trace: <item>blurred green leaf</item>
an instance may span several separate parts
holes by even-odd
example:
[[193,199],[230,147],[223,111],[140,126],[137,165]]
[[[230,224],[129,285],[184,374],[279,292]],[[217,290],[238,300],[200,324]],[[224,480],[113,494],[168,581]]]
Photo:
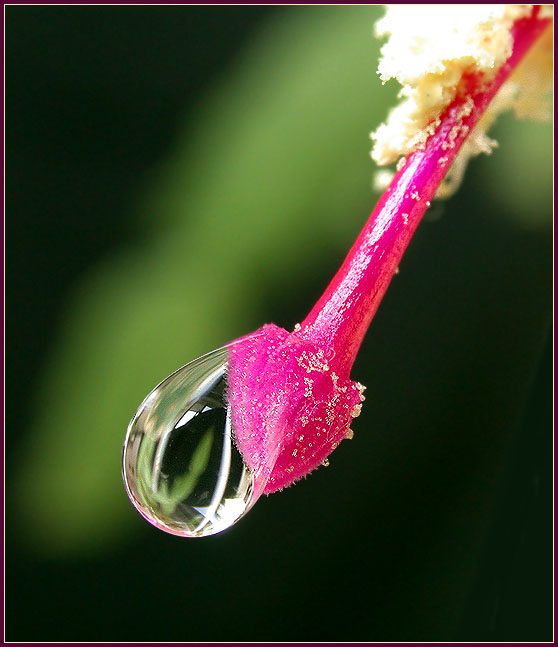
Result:
[[501,117],[489,134],[498,141],[498,146],[490,156],[481,156],[475,164],[472,180],[494,206],[490,213],[495,217],[528,230],[552,229],[551,211],[549,209],[549,196],[552,195],[554,172],[552,147],[547,144],[554,138],[552,124],[516,120],[510,112]]

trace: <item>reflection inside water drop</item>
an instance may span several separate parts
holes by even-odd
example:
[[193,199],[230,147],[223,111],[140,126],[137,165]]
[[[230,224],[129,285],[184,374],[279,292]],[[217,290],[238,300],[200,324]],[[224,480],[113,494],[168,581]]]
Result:
[[229,527],[248,511],[255,501],[253,474],[245,465],[233,442],[229,409],[226,399],[226,377],[228,350],[224,348],[212,352],[186,365],[167,378],[147,396],[129,425],[123,452],[123,476],[129,496],[137,509],[152,524],[170,533],[188,537],[198,537],[215,534]]

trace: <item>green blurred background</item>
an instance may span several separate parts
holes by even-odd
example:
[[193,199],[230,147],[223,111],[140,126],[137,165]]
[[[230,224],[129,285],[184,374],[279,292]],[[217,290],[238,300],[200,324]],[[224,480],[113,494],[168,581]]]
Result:
[[352,376],[368,386],[366,406],[355,425],[355,438],[333,453],[330,466],[284,492],[261,501],[242,522],[220,536],[192,541],[165,535],[143,521],[128,502],[120,478],[120,451],[127,423],[148,390],[181,364],[269,321],[289,328],[302,319],[328,282],[375,203],[368,134],[384,118],[398,88],[380,85],[375,72],[379,47],[371,34],[380,7],[197,6],[9,6],[6,10],[7,305],[6,472],[6,638],[11,641],[329,641],[552,640],[552,127],[502,119],[494,133],[501,145],[490,158],[474,160],[459,193],[447,203],[434,205],[419,229],[363,345]]

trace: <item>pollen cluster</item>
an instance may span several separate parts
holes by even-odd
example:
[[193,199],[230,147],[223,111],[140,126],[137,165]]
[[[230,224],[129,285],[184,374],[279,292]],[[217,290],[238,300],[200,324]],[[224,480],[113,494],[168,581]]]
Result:
[[[478,79],[478,89],[491,82],[512,51],[513,41],[511,29],[516,20],[532,15],[533,5],[389,5],[385,15],[376,25],[376,35],[390,37],[382,48],[378,72],[383,82],[393,78],[401,84],[401,103],[390,112],[386,123],[381,125],[371,136],[374,142],[372,157],[379,165],[388,165],[423,147],[440,123],[441,114],[455,99],[466,91],[464,79],[473,75]],[[513,108],[517,116],[545,120],[551,116],[550,94],[552,87],[552,27],[550,26],[501,89],[495,100],[467,139],[437,197],[449,196],[458,186],[469,158],[482,152],[489,153],[497,144],[485,134],[500,112]],[[553,16],[553,5],[544,5],[539,14],[540,18]]]

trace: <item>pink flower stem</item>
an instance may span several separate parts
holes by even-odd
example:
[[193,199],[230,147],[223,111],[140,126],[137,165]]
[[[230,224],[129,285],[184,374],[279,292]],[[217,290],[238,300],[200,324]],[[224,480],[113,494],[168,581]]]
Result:
[[530,47],[551,21],[538,18],[539,7],[535,7],[531,16],[517,21],[512,29],[513,41],[513,53],[487,86],[479,76],[471,75],[464,79],[464,90],[444,112],[439,126],[422,149],[409,155],[402,169],[398,171],[377,205],[342,265],[319,300],[302,323],[297,335],[333,351],[338,365],[349,372],[365,334],[382,298],[419,223],[463,143],[482,115],[500,87],[524,57]]

